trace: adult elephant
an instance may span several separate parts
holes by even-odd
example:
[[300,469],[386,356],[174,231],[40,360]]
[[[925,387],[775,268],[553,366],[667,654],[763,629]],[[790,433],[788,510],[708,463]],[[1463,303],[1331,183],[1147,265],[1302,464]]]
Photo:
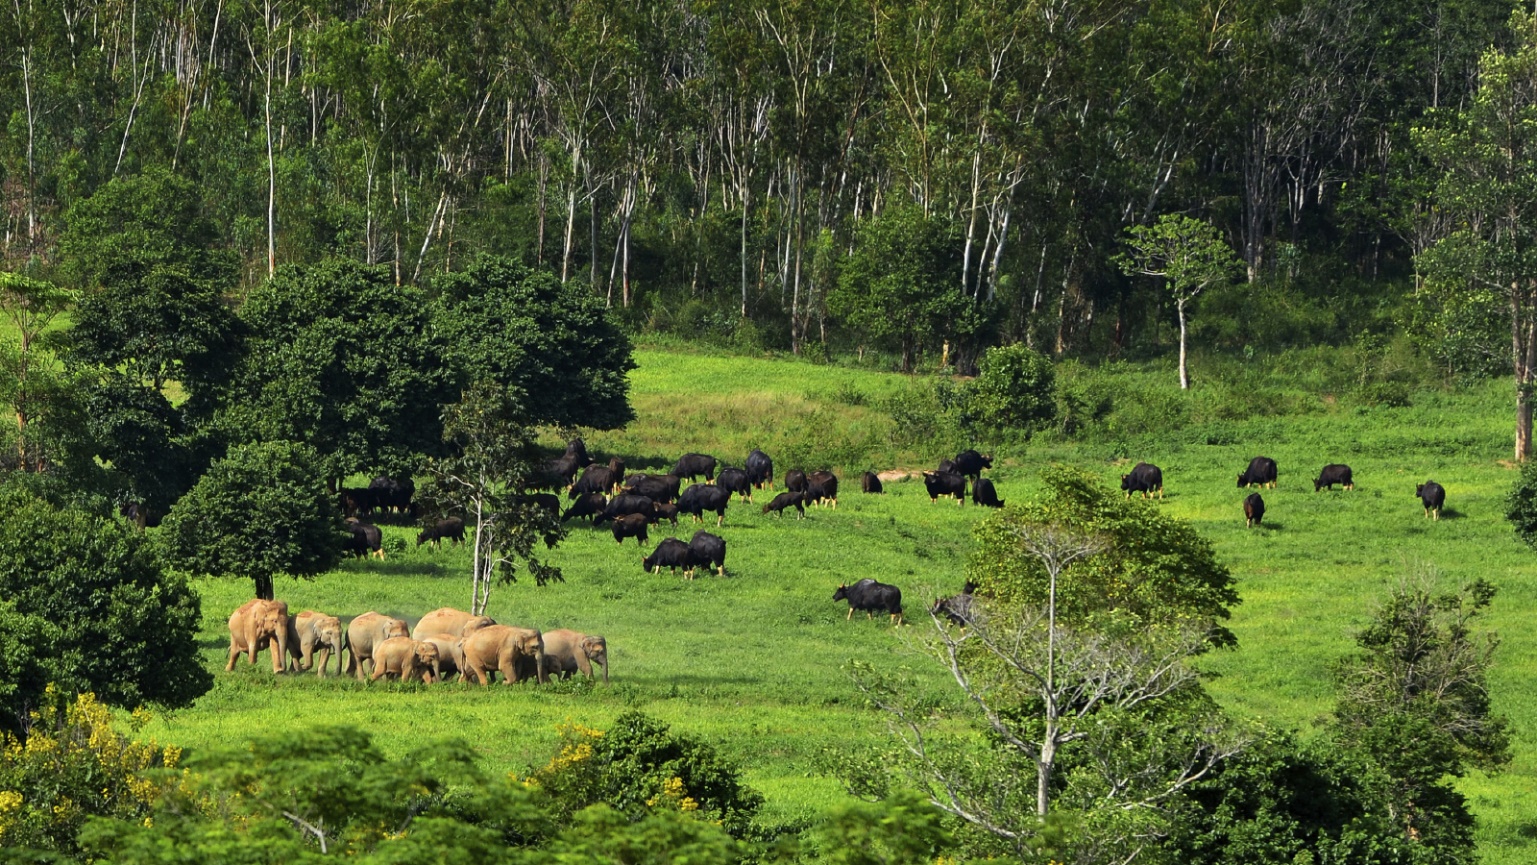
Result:
[[[292,668],[307,671],[315,665],[319,677],[324,677],[332,652],[336,657],[338,675],[341,675],[345,632],[338,617],[326,615],[317,611],[307,610],[289,619],[287,635],[287,644]],[[315,659],[318,648],[318,665]]]
[[466,636],[481,628],[497,624],[495,620],[487,616],[478,616],[453,608],[439,608],[423,616],[411,633],[413,639],[421,640],[428,636],[438,634],[449,634],[459,637]]
[[457,674],[464,679],[466,667],[461,645],[462,637],[452,634],[440,633],[419,637],[422,641],[433,644],[437,648],[438,656],[438,679],[443,680],[450,676]]
[[274,673],[282,673],[288,652],[289,616],[287,602],[252,599],[236,609],[228,619],[230,638],[229,656],[225,671],[232,671],[240,653],[248,653],[250,663],[254,666],[259,650],[268,649],[271,655]]
[[408,636],[408,626],[404,620],[383,615],[374,611],[369,611],[353,619],[348,625],[347,636],[349,655],[346,672],[362,682],[366,677],[364,662],[368,661],[377,669],[377,663],[374,659],[375,648],[388,639]]
[[375,646],[373,653],[374,672],[368,681],[375,681],[388,675],[395,675],[404,683],[418,678],[426,684],[431,684],[440,678],[440,659],[437,646],[431,642],[416,640],[409,637],[401,636],[387,639]]
[[545,653],[542,635],[539,630],[501,625],[493,625],[478,630],[462,639],[461,644],[466,682],[472,677],[484,686],[489,686],[493,672],[501,672],[505,685],[519,682],[518,661],[523,658],[534,659],[537,682],[546,682]]
[[[594,678],[593,663],[602,667],[604,685],[609,683],[609,666],[605,639],[601,636],[587,635],[567,629],[558,629],[543,632],[545,659],[545,671],[550,677],[571,678],[577,671],[590,678]],[[525,658],[520,664],[519,675],[527,675],[532,662]]]

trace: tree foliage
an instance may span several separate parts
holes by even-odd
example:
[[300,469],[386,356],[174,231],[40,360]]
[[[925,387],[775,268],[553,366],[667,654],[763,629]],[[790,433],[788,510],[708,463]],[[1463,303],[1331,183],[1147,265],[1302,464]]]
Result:
[[344,538],[336,503],[321,481],[315,454],[307,446],[283,441],[234,446],[225,457],[214,462],[166,516],[158,541],[168,559],[185,572],[221,576],[236,576],[253,580],[255,597],[273,599],[275,575],[312,576],[334,567],[340,558]]
[[72,507],[58,508],[23,492],[5,489],[0,496],[7,517],[0,524],[0,615],[9,625],[0,635],[0,653],[5,659],[0,685],[10,693],[0,725],[13,731],[23,729],[31,712],[42,708],[45,683],[54,682],[66,693],[93,692],[107,705],[129,708],[152,702],[183,708],[212,687],[212,678],[198,657],[196,636],[201,614],[199,598],[183,580],[162,571],[144,538],[122,524]]
[[463,271],[445,275],[434,282],[443,302],[441,327],[456,367],[466,382],[492,382],[517,394],[528,424],[609,429],[621,428],[635,417],[628,401],[628,372],[634,368],[629,341],[596,298],[572,284],[563,284],[551,273],[531,269],[504,258],[481,257]]
[[425,454],[438,454],[441,443],[440,406],[452,400],[456,382],[424,291],[396,284],[387,269],[334,260],[312,268],[288,268],[252,291],[239,312],[249,331],[248,348],[223,407],[221,429],[235,441],[291,440],[309,445],[318,456],[320,477],[334,483],[355,472],[383,472],[407,477]]
[[1465,799],[1447,780],[1474,766],[1493,772],[1511,760],[1508,720],[1493,710],[1486,678],[1498,640],[1491,634],[1475,631],[1475,622],[1493,602],[1495,587],[1479,579],[1454,592],[1435,592],[1432,574],[1425,574],[1418,583],[1407,581],[1396,588],[1356,638],[1359,651],[1336,664],[1335,675],[1339,696],[1333,719],[1339,740],[1371,758],[1388,777],[1396,822],[1447,862],[1473,861],[1472,818]]
[[1041,474],[1047,491],[1031,501],[1007,509],[979,523],[974,531],[978,544],[968,560],[966,577],[1002,604],[1043,607],[1048,599],[1047,573],[1040,559],[1026,551],[1016,526],[1056,526],[1106,541],[1106,552],[1074,563],[1061,572],[1057,616],[1068,625],[1135,628],[1165,625],[1189,625],[1208,630],[1212,645],[1233,645],[1237,638],[1221,623],[1239,600],[1232,574],[1216,557],[1211,544],[1187,523],[1165,515],[1149,503],[1108,490],[1091,474],[1071,467],[1053,466]]

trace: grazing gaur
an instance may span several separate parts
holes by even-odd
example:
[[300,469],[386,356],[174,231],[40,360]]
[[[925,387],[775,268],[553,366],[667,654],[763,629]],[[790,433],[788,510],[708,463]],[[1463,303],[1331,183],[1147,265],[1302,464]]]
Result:
[[636,514],[648,515],[653,512],[655,503],[650,499],[644,496],[634,495],[620,495],[609,500],[603,512],[594,519],[594,527],[599,526],[608,521],[629,515]]
[[867,471],[862,474],[861,481],[862,491],[867,494],[880,494],[884,492],[882,483],[878,475],[871,471]]
[[346,520],[345,524],[350,534],[345,550],[357,558],[362,558],[370,554],[382,560],[386,557],[382,549],[382,532],[377,526],[360,522],[355,517],[351,517]]
[[399,482],[387,476],[379,476],[372,480],[369,487],[373,494],[374,505],[381,510],[391,510],[397,513],[406,513],[410,510],[415,489],[414,482],[409,478]]
[[1163,482],[1161,470],[1157,466],[1140,461],[1129,474],[1121,476],[1121,488],[1126,491],[1128,499],[1133,492],[1143,493],[1144,498],[1150,498],[1155,492],[1161,499],[1163,495]]
[[955,464],[954,460],[949,459],[945,459],[940,461],[935,471],[944,472],[955,472]]
[[954,459],[950,470],[974,480],[980,477],[981,470],[992,467],[992,457],[988,455],[983,455],[975,450],[968,449],[959,453]]
[[803,470],[797,469],[792,469],[786,473],[785,477],[786,489],[792,492],[806,492],[808,481],[807,475]]
[[646,513],[634,513],[615,518],[611,530],[616,542],[622,545],[624,539],[628,537],[635,537],[638,544],[646,542],[648,538],[647,528],[648,522]]
[[669,521],[672,526],[676,527],[678,523],[678,506],[674,503],[669,503],[659,502],[654,504],[651,516],[651,523],[658,524],[664,520]]
[[348,517],[369,515],[374,511],[376,506],[375,491],[369,488],[349,487],[342,487],[339,493],[340,506],[344,516]]
[[799,518],[804,518],[805,512],[803,504],[804,494],[800,492],[785,492],[779,494],[768,504],[762,508],[762,513],[766,514],[772,511],[782,517],[782,512],[785,508],[794,507],[799,513]]
[[578,498],[561,516],[562,522],[581,517],[591,517],[595,519],[603,514],[608,503],[608,499],[602,493],[589,493]]
[[458,517],[451,517],[435,521],[432,525],[424,528],[419,534],[417,540],[418,549],[423,543],[431,542],[435,548],[440,548],[442,539],[448,538],[454,543],[463,545],[465,538],[465,525],[463,519]]
[[546,462],[534,482],[529,485],[537,489],[551,489],[568,488],[573,484],[577,473],[582,467],[576,456],[569,454]]
[[694,535],[689,543],[690,557],[687,577],[692,580],[694,569],[699,566],[713,567],[719,576],[725,576],[724,566],[726,554],[726,541],[718,536],[700,529]]
[[679,478],[692,481],[697,477],[702,475],[708,483],[714,478],[717,461],[713,456],[695,453],[689,453],[682,456],[678,461],[671,473]]
[[561,513],[561,502],[558,496],[550,493],[524,493],[516,496],[515,501],[520,504],[527,505],[546,510],[553,516],[559,517]]
[[[622,484],[626,467],[624,461],[616,455],[609,460],[608,467],[613,477],[616,488]],[[612,491],[606,490],[605,493]]]
[[1238,475],[1237,486],[1243,488],[1257,485],[1271,488],[1275,488],[1277,481],[1277,466],[1275,460],[1262,456],[1253,458],[1244,472]]
[[1417,485],[1416,494],[1421,498],[1425,511],[1425,515],[1437,521],[1445,500],[1445,490],[1441,485],[1431,479],[1425,483]]
[[945,471],[923,472],[924,483],[933,503],[937,501],[940,496],[954,496],[960,506],[964,505],[966,479],[958,473]]
[[679,498],[677,505],[680,513],[687,513],[693,515],[696,522],[703,520],[703,513],[707,511],[714,512],[718,515],[717,526],[723,525],[724,514],[731,499],[731,492],[710,484],[700,484],[696,483],[687,488]]
[[951,597],[936,600],[930,610],[931,615],[948,619],[953,624],[963,628],[970,625],[974,617],[973,606],[975,602],[974,596],[968,591],[964,591]]
[[823,501],[828,501],[834,509],[837,505],[838,478],[831,471],[816,471],[808,475],[808,480],[805,499],[808,504],[818,504]]
[[974,503],[981,506],[1000,508],[1004,506],[1004,501],[998,498],[997,492],[991,479],[979,478],[973,482],[972,495]]
[[690,545],[676,538],[668,538],[661,541],[651,555],[642,557],[643,568],[646,572],[659,574],[664,566],[675,572],[680,568],[685,571],[685,576],[689,576],[692,569]]
[[741,469],[731,468],[723,468],[719,473],[714,482],[716,486],[733,493],[741,495],[745,501],[751,501],[753,486],[746,471]]
[[1316,493],[1326,487],[1332,491],[1334,484],[1338,483],[1346,490],[1353,490],[1353,482],[1352,471],[1348,465],[1340,464],[1329,464],[1322,469],[1319,477],[1314,480]]
[[594,463],[589,455],[584,442],[581,438],[577,437],[568,442],[565,450],[564,457],[571,458],[575,463],[577,468],[584,468]]
[[1265,511],[1265,503],[1260,493],[1251,493],[1244,500],[1243,507],[1246,518],[1246,527],[1252,527],[1260,525]]
[[581,476],[572,487],[568,495],[573,500],[584,494],[593,493],[609,494],[616,482],[616,477],[608,466],[591,465],[584,470]]
[[833,601],[848,599],[850,607],[846,620],[851,619],[853,611],[862,610],[867,612],[867,618],[873,618],[873,611],[880,610],[887,612],[893,624],[902,624],[902,609],[900,589],[893,585],[885,584],[866,578],[851,586],[842,584],[835,592]]
[[772,459],[760,449],[754,449],[748,456],[745,463],[745,468],[750,481],[756,488],[765,489],[773,489],[774,476]]
[[624,495],[644,496],[656,502],[671,502],[678,498],[681,479],[676,475],[651,476],[643,475],[627,482],[624,488]]

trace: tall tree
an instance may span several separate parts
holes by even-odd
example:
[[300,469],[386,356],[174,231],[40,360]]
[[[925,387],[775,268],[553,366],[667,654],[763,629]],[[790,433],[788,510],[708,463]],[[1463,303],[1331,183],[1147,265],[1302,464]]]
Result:
[[14,415],[17,465],[24,470],[40,467],[44,457],[33,435],[32,423],[62,399],[64,382],[52,352],[46,349],[41,340],[52,322],[66,310],[76,294],[42,279],[20,273],[0,272],[0,312],[15,335],[14,342],[8,339],[0,347],[0,392]]
[[1453,215],[1447,234],[1416,260],[1430,291],[1479,301],[1500,303],[1509,328],[1510,360],[1515,380],[1515,460],[1524,462],[1532,453],[1533,393],[1537,388],[1537,181],[1537,20],[1537,16],[1518,10],[1508,20],[1512,42],[1510,50],[1489,49],[1481,59],[1479,86],[1470,103],[1444,126],[1417,128],[1417,141],[1440,174],[1434,200],[1440,209]]
[[1134,226],[1127,229],[1127,252],[1117,259],[1121,267],[1128,275],[1137,274],[1163,279],[1175,303],[1180,333],[1178,371],[1181,390],[1189,388],[1187,365],[1187,306],[1206,289],[1228,283],[1241,265],[1218,230],[1209,223],[1179,214],[1165,214],[1152,226]]

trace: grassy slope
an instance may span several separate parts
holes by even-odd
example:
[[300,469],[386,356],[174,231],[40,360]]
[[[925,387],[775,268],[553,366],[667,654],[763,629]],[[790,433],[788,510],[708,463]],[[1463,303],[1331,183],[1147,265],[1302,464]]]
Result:
[[[608,535],[580,527],[555,555],[568,581],[541,589],[523,584],[498,589],[490,611],[503,621],[602,632],[610,639],[615,683],[608,691],[569,684],[541,690],[371,687],[305,677],[279,680],[242,664],[194,708],[163,720],[154,734],[191,747],[235,743],[277,724],[343,722],[371,729],[394,751],[434,736],[460,734],[478,741],[492,765],[515,772],[549,755],[557,724],[568,719],[598,726],[633,705],[716,742],[743,764],[779,818],[816,815],[840,797],[836,783],[816,772],[818,751],[843,741],[880,736],[885,722],[862,706],[839,665],[852,656],[890,665],[907,663],[889,629],[875,623],[843,621],[843,607],[828,600],[836,583],[870,575],[903,586],[913,613],[928,586],[957,586],[976,509],[930,504],[918,482],[891,484],[882,499],[846,489],[840,509],[780,522],[734,504],[726,523],[731,579],[681,580],[641,574],[636,546],[617,547]],[[1128,460],[1147,459],[1163,467],[1169,494],[1163,508],[1195,523],[1237,575],[1243,599],[1231,622],[1242,648],[1210,658],[1211,690],[1236,714],[1306,731],[1330,704],[1327,663],[1351,649],[1351,633],[1398,576],[1422,564],[1434,565],[1448,582],[1482,574],[1502,588],[1489,622],[1504,640],[1491,678],[1496,706],[1516,721],[1516,761],[1503,775],[1470,777],[1461,784],[1481,818],[1480,839],[1490,863],[1527,862],[1537,854],[1537,708],[1529,688],[1537,641],[1521,624],[1533,604],[1532,555],[1517,545],[1501,516],[1501,500],[1511,481],[1507,390],[1495,383],[1469,392],[1416,394],[1414,408],[1357,410],[1316,400],[1312,415],[1220,422],[1165,434],[1125,430],[1117,445],[1049,444],[1009,456],[993,475],[1006,499],[1032,495],[1039,467],[1050,460],[1083,464],[1113,482]],[[778,361],[641,351],[633,382],[638,421],[628,431],[588,435],[593,450],[624,455],[633,467],[696,448],[738,461],[755,444],[775,455],[830,437],[869,443],[882,467],[930,462],[942,454],[908,454],[882,444],[891,421],[872,408],[839,403],[850,389],[873,397],[909,385],[902,377]],[[290,605],[349,615],[373,608],[414,618],[438,605],[465,605],[467,561],[461,551],[423,552],[349,565],[313,582],[279,584]],[[1244,530],[1234,476],[1259,452],[1279,461],[1281,485],[1264,493],[1269,509],[1264,530]],[[207,663],[222,667],[226,613],[247,596],[243,584],[203,581]],[[1448,516],[1434,525],[1423,518],[1412,488],[1430,476],[1448,488]],[[1309,478],[1327,461],[1355,467],[1356,491],[1313,494]],[[1137,388],[1168,389],[1170,376],[1128,372]],[[944,680],[931,675],[929,686],[944,694]],[[386,528],[404,539],[413,530]]]

